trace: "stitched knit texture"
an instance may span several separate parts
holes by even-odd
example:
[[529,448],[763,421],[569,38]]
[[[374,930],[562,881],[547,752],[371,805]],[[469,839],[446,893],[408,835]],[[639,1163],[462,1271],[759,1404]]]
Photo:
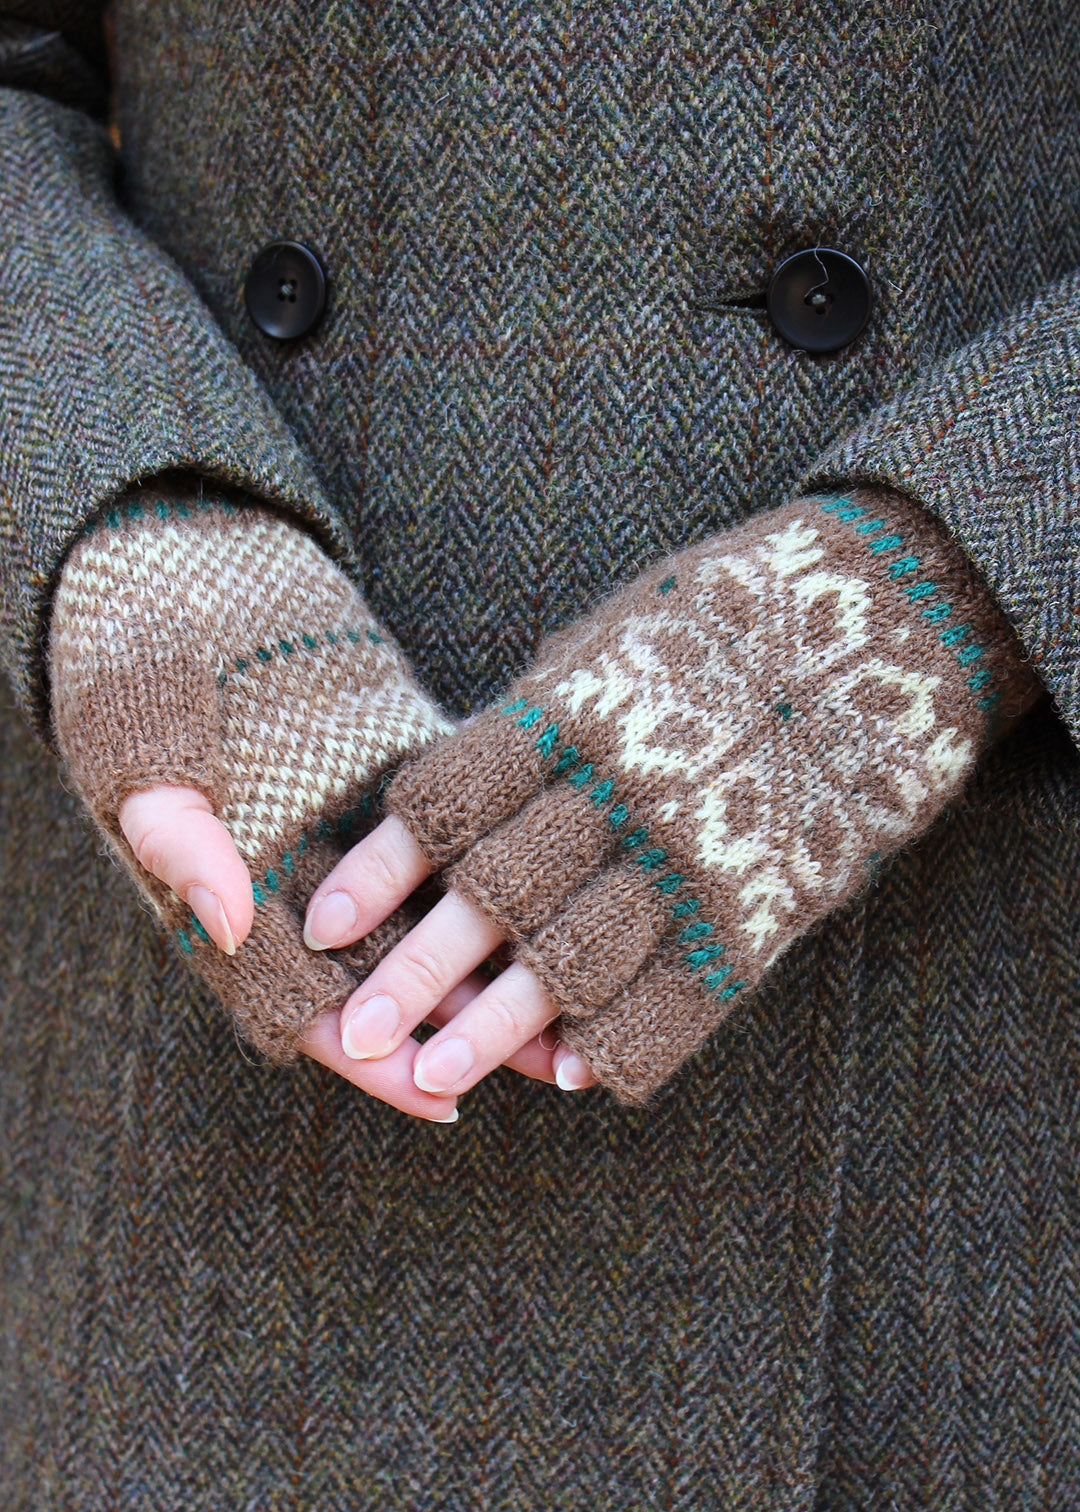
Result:
[[[419,7],[411,0],[118,0],[115,84],[122,148],[83,113],[85,61],[100,80],[99,0],[14,0],[23,29],[0,57],[0,376],[0,655],[16,690],[0,719],[0,1033],[0,1474],[5,1512],[370,1512],[1044,1512],[1080,1507],[1080,554],[1076,550],[1080,470],[1080,228],[1080,10],[1074,0],[808,0],[800,5],[539,0]],[[461,712],[487,707],[532,660],[540,638],[661,558],[803,493],[879,478],[944,511],[1056,696],[991,751],[942,819],[777,960],[765,980],[645,1111],[496,1070],[446,1129],[399,1114],[305,1057],[287,1075],[238,1055],[230,1024],[151,919],[16,710],[39,704],[40,630],[72,535],[129,484],[171,464],[289,508],[358,561],[360,590],[432,694]],[[782,255],[821,243],[858,257],[875,287],[871,324],[851,348],[817,359],[780,340],[760,300]],[[309,244],[328,269],[326,316],[303,342],[274,343],[246,315],[242,282],[257,251],[279,235]],[[824,448],[905,393],[821,478],[804,479]]]
[[642,1102],[674,1072],[800,935],[872,880],[886,857],[921,833],[964,784],[981,753],[1044,694],[1007,621],[942,526],[919,507],[882,489],[849,496],[799,499],[665,561],[541,649],[537,668],[513,684],[504,702],[396,777],[386,799],[438,865],[453,861],[447,880],[520,943],[517,953],[562,1008],[561,1035],[623,1103]]
[[[302,915],[312,889],[375,819],[378,784],[396,764],[453,727],[414,683],[401,653],[377,626],[352,584],[305,532],[266,509],[220,497],[194,500],[181,480],[157,480],[90,525],[65,564],[54,604],[49,654],[56,739],[72,780],[105,836],[199,976],[215,991],[243,1037],[278,1065],[295,1060],[297,1040],[318,1015],[339,1004],[414,919],[416,910],[400,911],[357,947],[314,954],[302,944]],[[208,796],[250,870],[255,907],[254,927],[233,957],[219,950],[180,898],[141,867],[117,823],[118,809],[127,794],[160,782],[194,786]]]

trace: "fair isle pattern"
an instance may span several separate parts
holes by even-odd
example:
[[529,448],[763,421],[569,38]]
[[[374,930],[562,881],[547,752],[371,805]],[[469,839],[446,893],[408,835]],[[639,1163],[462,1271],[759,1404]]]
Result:
[[[845,522],[853,522],[855,534],[866,540],[869,551],[876,556],[884,553],[883,562],[890,580],[899,582],[905,597],[913,604],[930,599],[935,600],[919,610],[919,618],[929,626],[937,626],[951,619],[954,607],[943,599],[935,599],[939,586],[930,579],[920,579],[912,584],[903,581],[922,566],[921,559],[907,552],[905,538],[889,533],[885,520],[866,518],[870,511],[864,506],[857,505],[849,495],[822,500],[819,508]],[[985,649],[970,639],[971,625],[952,622],[938,633],[938,638],[945,647],[961,647],[955,653],[958,663],[966,669],[983,658]],[[1000,703],[1001,688],[990,687],[995,675],[992,667],[986,662],[965,679],[979,707],[990,715]]]
[[[925,829],[962,786],[984,748],[1037,698],[1041,690],[1007,623],[963,555],[930,514],[888,490],[869,490],[852,498],[798,499],[666,561],[605,603],[573,633],[557,634],[503,704],[457,736],[457,755],[435,750],[394,781],[387,798],[434,860],[455,862],[449,879],[519,940],[519,952],[562,1008],[578,1049],[595,1029],[608,1037],[593,1070],[629,1101],[646,1097],[717,1021],[717,1006],[757,983],[793,941],[874,878],[884,858]],[[604,828],[563,820],[558,793],[563,777],[607,820]],[[515,918],[513,877],[530,868],[548,872],[546,910],[531,885]],[[648,877],[653,896],[602,880],[629,867]],[[576,855],[551,858],[552,837],[566,835]],[[665,1018],[673,1026],[658,1055],[655,1024]],[[524,759],[535,769],[530,781],[512,773]]]
[[[67,559],[55,599],[49,652],[57,743],[98,825],[184,953],[230,1011],[247,1039],[279,1063],[288,1062],[305,1025],[343,997],[352,984],[339,960],[314,956],[301,944],[302,913],[312,886],[375,810],[374,791],[396,764],[453,728],[412,680],[400,651],[377,627],[352,583],[311,538],[288,520],[253,504],[237,507],[227,499],[193,499],[180,484],[160,480],[90,524]],[[180,898],[141,869],[117,825],[117,810],[127,792],[161,781],[190,784],[207,794],[249,868],[257,916],[251,933],[234,958],[224,957]]]

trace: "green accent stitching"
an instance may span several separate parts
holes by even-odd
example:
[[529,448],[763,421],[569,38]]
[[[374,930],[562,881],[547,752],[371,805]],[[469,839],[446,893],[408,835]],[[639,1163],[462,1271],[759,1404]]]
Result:
[[670,592],[677,582],[675,576],[669,576],[662,581],[658,586],[658,591],[665,595]]
[[210,943],[210,937],[202,924],[195,915],[192,915],[191,930],[202,940],[206,943]]
[[282,652],[286,657],[291,654],[294,654],[296,648],[292,644],[285,640],[279,641],[279,646]]
[[713,990],[728,976],[733,969],[733,967],[730,963],[706,975],[703,981],[705,986]]
[[265,664],[272,660],[272,654],[266,647],[258,647],[255,654],[259,661]]
[[861,535],[869,535],[879,529],[885,528],[886,521],[882,520],[873,520],[859,523],[855,528],[856,532]]
[[950,647],[963,640],[970,630],[970,626],[965,623],[950,627],[938,637],[945,646]]
[[256,904],[263,904],[266,900],[266,896],[259,884],[253,881],[252,886],[253,896]]
[[786,721],[791,717],[792,711],[792,706],[787,703],[780,703],[774,706],[774,711],[779,713],[782,720]]
[[367,636],[370,642],[378,645],[385,644],[384,638],[374,631],[369,629],[367,632]]
[[[554,769],[553,775],[561,775],[571,767],[580,765],[580,769],[567,779],[580,792],[595,775],[592,763],[581,764],[580,754],[574,745],[565,748]],[[665,849],[652,845],[634,858],[643,870],[655,871],[669,858]],[[695,972],[725,951],[721,943],[690,953],[683,960]],[[534,744],[542,760],[550,757],[557,738],[558,724],[551,721]],[[653,884],[664,894],[674,893],[685,884],[685,876],[675,871],[653,878]],[[602,778],[588,796],[597,808],[609,801],[614,793],[614,780]],[[700,912],[701,904],[698,898],[686,898],[671,907],[671,916],[676,919],[690,917]],[[640,825],[619,842],[627,849],[634,850],[646,845],[649,837],[647,828]],[[608,812],[608,822],[616,830],[629,819],[626,803],[618,802]],[[534,705],[517,724],[530,727],[543,717],[543,708]],[[715,926],[703,920],[691,926],[693,932],[687,939],[697,938],[712,931]],[[521,699],[502,707],[501,712],[507,715],[517,714],[526,708],[527,700]],[[711,989],[731,970],[729,966],[703,983]],[[725,995],[730,996],[735,989],[728,988]]]
[[176,931],[178,940],[183,951],[187,954],[193,954],[193,947],[190,938],[184,929],[181,928]]
[[306,633],[304,633],[302,637],[304,646],[308,649],[315,649],[319,643],[317,639]]
[[533,706],[515,723],[520,727],[527,730],[533,727],[539,720],[542,716],[543,710],[538,706]]
[[725,949],[723,943],[701,947],[685,956],[683,960],[695,970],[717,959],[724,953]]
[[[903,590],[908,600],[914,603],[938,593],[940,586],[930,580],[923,580]],[[952,613],[952,606],[944,601],[923,608],[919,616],[931,624],[938,624]],[[894,580],[906,575],[920,565],[920,559],[908,555],[895,561],[886,568],[890,577]],[[971,632],[968,624],[950,626],[937,637],[946,648],[957,645]],[[958,665],[968,666],[984,654],[986,648],[969,644],[956,653]],[[975,691],[981,689],[995,674],[990,668],[984,668],[965,681]],[[871,544],[869,550],[878,553],[902,544],[900,536],[889,536]],[[835,514],[840,518],[850,518],[840,507],[841,500],[827,499],[818,504],[823,512]],[[985,711],[992,709],[999,695],[994,695],[977,701],[977,706]]]
[[686,927],[678,936],[679,941],[688,943],[712,932],[714,926],[710,923],[703,921],[699,921]]

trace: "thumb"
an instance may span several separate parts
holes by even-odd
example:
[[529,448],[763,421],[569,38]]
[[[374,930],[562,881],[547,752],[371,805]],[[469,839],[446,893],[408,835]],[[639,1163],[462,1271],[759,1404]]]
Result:
[[188,905],[215,944],[231,956],[252,930],[254,900],[250,875],[230,833],[213,812],[210,800],[194,787],[159,785],[128,794],[119,808],[119,826],[140,864]]

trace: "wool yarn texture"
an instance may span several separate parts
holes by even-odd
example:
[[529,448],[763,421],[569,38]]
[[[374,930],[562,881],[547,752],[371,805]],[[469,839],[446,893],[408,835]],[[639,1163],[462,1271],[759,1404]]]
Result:
[[[308,897],[328,870],[378,817],[378,787],[398,763],[454,728],[415,682],[399,649],[371,616],[353,583],[306,532],[272,510],[222,495],[195,499],[184,485],[157,480],[133,491],[88,525],[64,564],[53,606],[48,650],[54,736],[71,782],[109,844],[195,971],[230,1015],[240,1036],[275,1064],[290,1064],[305,1030],[326,1010],[337,1007],[418,916],[406,907],[354,948],[315,953],[302,943],[303,916]],[[249,869],[255,906],[253,929],[232,957],[217,949],[184,901],[140,866],[116,819],[125,796],[158,783],[190,785],[207,795]]]
[[1008,622],[961,550],[935,518],[898,493],[870,488],[851,495],[796,499],[667,559],[601,604],[584,621],[548,637],[533,668],[513,683],[502,700],[396,776],[385,797],[447,881],[501,928],[560,1009],[559,1032],[621,1103],[643,1105],[753,989],[792,941],[872,882],[884,859],[920,834],[959,790],[987,745],[1013,727],[1043,692]]

